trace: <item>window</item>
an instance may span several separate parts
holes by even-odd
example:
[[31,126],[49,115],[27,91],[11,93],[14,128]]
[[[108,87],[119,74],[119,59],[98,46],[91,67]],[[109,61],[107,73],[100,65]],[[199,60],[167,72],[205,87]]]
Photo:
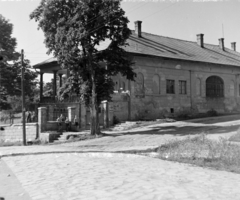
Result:
[[212,76],[208,78],[207,77],[206,84],[206,96],[209,97],[223,97],[224,95],[224,85],[223,81],[220,77],[216,76]]
[[152,82],[153,80],[152,85],[152,90],[154,94],[160,94],[160,79],[158,75],[154,75],[153,78]]
[[187,94],[187,90],[186,92],[187,88],[186,89],[187,82],[185,81],[180,80],[179,83],[179,94]]
[[166,84],[167,89],[166,87],[167,92],[166,90],[167,94],[174,94],[175,93],[175,89],[174,84],[175,86],[175,81],[173,80],[167,80],[167,86]]
[[144,77],[142,73],[138,73],[136,78],[135,85],[135,92],[138,94],[144,94]]

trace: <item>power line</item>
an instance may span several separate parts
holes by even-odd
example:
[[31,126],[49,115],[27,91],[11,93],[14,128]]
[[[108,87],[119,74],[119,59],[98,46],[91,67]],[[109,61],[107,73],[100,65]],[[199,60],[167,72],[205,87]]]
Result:
[[146,16],[147,17],[145,17],[141,19],[145,19],[159,12],[169,8],[175,5],[176,5],[177,1],[176,3],[172,3],[172,5],[166,7],[151,14]]
[[[125,12],[129,12],[129,13],[140,8],[141,7],[147,4],[149,2],[147,2],[143,4],[139,6],[139,5],[131,7],[129,11],[127,11]],[[86,25],[90,24],[91,22],[98,19],[98,18],[102,16],[102,14],[99,14],[99,15],[92,18],[90,20]],[[97,30],[103,27],[105,25],[101,26],[97,28],[92,31],[89,32],[92,33],[92,32]],[[39,47],[39,48],[30,52],[31,53],[38,50],[39,49],[44,47]],[[107,7],[103,12],[103,14],[107,12],[108,11]],[[117,18],[118,20],[118,17],[116,18],[110,22],[110,23],[116,20]],[[34,44],[37,42],[32,43]],[[37,43],[39,41],[38,39]]]

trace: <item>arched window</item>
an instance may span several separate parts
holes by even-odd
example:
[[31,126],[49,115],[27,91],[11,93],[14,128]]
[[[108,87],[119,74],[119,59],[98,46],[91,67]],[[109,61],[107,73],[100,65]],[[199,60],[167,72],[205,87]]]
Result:
[[196,94],[197,96],[201,96],[201,81],[198,77],[196,80]]
[[135,92],[138,94],[144,94],[144,77],[142,73],[138,73],[136,78],[135,85]]
[[216,76],[212,76],[208,78],[207,77],[206,84],[206,97],[223,97],[224,95],[224,83],[222,79],[220,77]]
[[234,90],[235,92],[234,81],[231,81],[230,85],[229,86],[230,92],[230,96],[234,96],[234,92],[235,94]]
[[160,79],[158,75],[154,75],[153,77],[153,81],[152,90],[154,94],[160,94]]

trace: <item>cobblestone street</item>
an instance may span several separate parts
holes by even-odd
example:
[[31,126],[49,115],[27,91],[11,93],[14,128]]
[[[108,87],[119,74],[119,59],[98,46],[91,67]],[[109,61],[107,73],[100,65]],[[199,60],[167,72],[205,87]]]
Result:
[[115,153],[121,151],[126,151],[135,149],[140,150],[145,150],[149,148],[153,148],[165,143],[170,140],[179,139],[198,134],[202,131],[208,132],[208,137],[214,139],[221,137],[226,138],[237,132],[239,120],[215,123],[213,119],[214,125],[205,123],[195,122],[177,122],[173,123],[157,124],[126,131],[113,131],[105,132],[110,136],[89,140],[55,145],[37,146],[4,147],[0,148],[0,167],[1,171],[0,176],[0,197],[4,197],[7,200],[53,200],[108,199],[145,199],[150,200],[154,199],[159,200],[208,200],[223,199],[240,200],[240,175],[228,172],[214,170],[192,166],[187,164],[175,163],[154,158],[135,155]]
[[25,190],[33,200],[56,200],[95,199],[166,199],[173,200],[177,199],[188,200],[192,200],[199,199],[203,200],[213,199],[224,200],[228,199],[235,200],[240,199],[240,175],[236,174],[205,169],[184,164],[175,163],[147,157],[141,156],[121,154],[97,153],[66,153],[64,154],[32,155],[27,156],[7,157],[3,159],[14,172]]

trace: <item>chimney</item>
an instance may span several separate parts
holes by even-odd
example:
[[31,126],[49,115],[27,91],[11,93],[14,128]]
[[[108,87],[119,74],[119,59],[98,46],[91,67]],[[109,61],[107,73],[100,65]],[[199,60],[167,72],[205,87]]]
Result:
[[236,42],[232,42],[231,45],[232,50],[236,51]]
[[204,34],[197,34],[197,44],[201,47],[203,48],[204,46],[204,36],[203,38]]
[[224,38],[220,38],[219,41],[219,46],[224,52]]
[[141,37],[141,25],[142,21],[135,21],[135,32],[138,37]]

